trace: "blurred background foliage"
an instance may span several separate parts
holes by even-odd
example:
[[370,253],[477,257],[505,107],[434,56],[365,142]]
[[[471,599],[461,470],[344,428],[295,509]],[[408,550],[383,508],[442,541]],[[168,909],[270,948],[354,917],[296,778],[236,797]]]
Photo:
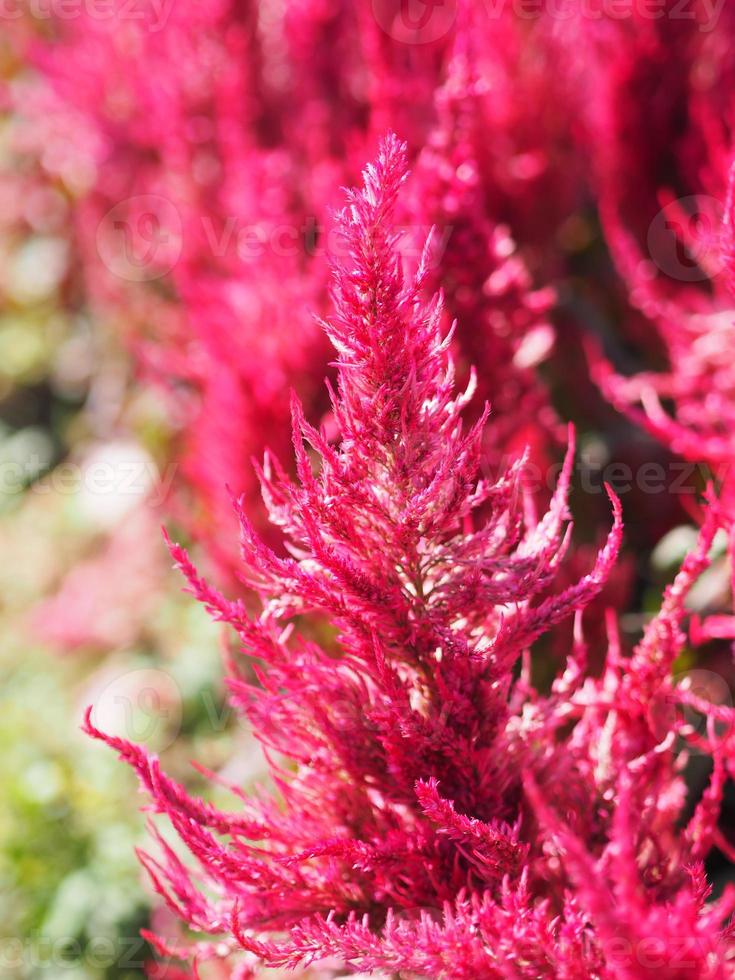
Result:
[[[94,700],[113,728],[135,734],[162,752],[171,770],[191,785],[206,784],[189,765],[190,758],[219,769],[225,760],[253,755],[224,707],[218,633],[200,608],[181,594],[180,582],[170,569],[160,530],[163,499],[156,494],[171,435],[164,410],[154,396],[138,387],[118,333],[86,308],[68,222],[75,188],[49,181],[37,157],[17,155],[17,119],[7,112],[0,116],[0,677],[0,973],[1,977],[89,980],[141,977],[150,952],[138,932],[151,921],[154,898],[134,852],[146,833],[135,779],[113,754],[86,740],[78,730],[84,707]],[[131,470],[127,488],[96,493],[93,481],[121,462]],[[0,38],[0,76],[21,72]],[[96,612],[88,635],[78,635],[87,608]]]

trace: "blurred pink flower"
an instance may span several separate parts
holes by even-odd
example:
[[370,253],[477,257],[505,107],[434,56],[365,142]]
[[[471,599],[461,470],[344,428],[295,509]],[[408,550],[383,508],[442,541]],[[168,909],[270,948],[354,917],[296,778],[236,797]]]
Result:
[[[548,100],[554,52],[538,31],[506,12],[493,23],[494,45],[479,41],[483,11],[461,3],[440,36],[418,45],[397,43],[388,28],[404,10],[398,0],[377,7],[300,1],[285,5],[204,0],[193,12],[173,3],[160,19],[154,5],[141,5],[141,17],[126,17],[121,3],[109,19],[82,10],[71,24],[59,17],[51,43],[38,38],[31,49],[40,84],[35,133],[44,133],[47,118],[80,118],[69,129],[84,132],[93,184],[75,205],[75,239],[91,296],[118,320],[138,355],[144,374],[167,394],[181,430],[176,449],[181,461],[175,512],[231,581],[237,576],[229,491],[246,494],[258,528],[270,535],[250,464],[267,446],[286,458],[289,390],[295,389],[311,418],[329,412],[323,386],[329,353],[311,314],[327,311],[328,255],[337,242],[332,215],[338,185],[350,182],[386,127],[402,132],[417,163],[415,192],[404,216],[414,243],[433,222],[449,251],[435,269],[435,285],[446,288],[448,315],[460,317],[455,344],[461,373],[475,363],[479,380],[477,409],[489,392],[498,421],[488,453],[501,456],[528,441],[539,455],[559,439],[558,426],[536,369],[552,349],[554,337],[548,317],[553,291],[539,288],[511,236],[519,232],[521,247],[545,241],[578,197],[564,100]],[[517,60],[524,51],[524,70],[518,78]]]
[[127,514],[101,544],[95,554],[74,566],[64,578],[57,592],[32,609],[30,625],[35,635],[51,649],[61,653],[71,653],[83,649],[106,652],[132,645],[137,640],[162,594],[166,577],[166,570],[158,544],[160,519],[155,509],[145,501]]

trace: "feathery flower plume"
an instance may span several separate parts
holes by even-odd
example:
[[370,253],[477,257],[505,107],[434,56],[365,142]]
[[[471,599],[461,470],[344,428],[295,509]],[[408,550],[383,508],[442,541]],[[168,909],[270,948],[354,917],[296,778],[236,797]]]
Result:
[[[478,476],[485,415],[466,430],[460,416],[471,390],[455,395],[448,337],[441,332],[441,297],[424,300],[425,262],[412,278],[404,274],[390,222],[406,172],[405,146],[389,135],[340,216],[346,256],[333,270],[333,313],[323,326],[337,352],[337,390],[330,392],[340,439],[334,444],[292,403],[297,481],[268,457],[260,475],[268,512],[288,542],[288,557],[277,555],[260,539],[238,502],[244,577],[263,602],[258,617],[209,586],[177,544],[170,548],[192,591],[216,619],[234,628],[260,682],[253,686],[234,663],[229,678],[231,697],[264,746],[277,796],[233,789],[238,806],[228,813],[188,795],[143,748],[99,731],[88,713],[85,730],[118,751],[196,860],[192,868],[159,836],[158,855],[141,856],[155,886],[178,917],[203,938],[189,950],[157,939],[159,952],[195,961],[240,953],[240,976],[256,975],[258,967],[322,965],[328,976],[366,969],[434,978],[551,978],[733,977],[733,943],[725,922],[735,906],[732,891],[711,903],[702,863],[712,847],[728,847],[716,825],[724,782],[733,769],[731,717],[672,682],[672,664],[683,646],[684,597],[702,569],[722,515],[713,499],[697,549],[689,556],[631,658],[623,657],[611,617],[609,657],[601,676],[588,675],[581,612],[599,592],[617,555],[622,532],[620,505],[611,493],[614,525],[589,574],[557,594],[553,579],[569,539],[567,503],[572,460],[571,447],[546,515],[536,524],[523,506],[521,459],[493,485]],[[530,649],[542,632],[575,614],[577,636],[564,670],[545,694],[533,685]],[[705,750],[715,759],[710,785],[689,816],[681,769],[687,747]],[[704,731],[695,731],[684,709],[707,717]]]

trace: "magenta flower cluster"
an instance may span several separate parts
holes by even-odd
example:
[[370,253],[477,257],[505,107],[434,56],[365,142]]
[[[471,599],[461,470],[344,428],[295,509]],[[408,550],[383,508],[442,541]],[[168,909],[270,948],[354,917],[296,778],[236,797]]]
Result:
[[[141,747],[86,726],[134,767],[157,812],[164,813],[197,862],[192,869],[160,838],[159,854],[142,856],[157,889],[180,918],[204,937],[188,952],[198,961],[244,950],[237,976],[255,975],[258,965],[294,967],[333,961],[342,967],[422,977],[491,978],[686,977],[732,977],[733,942],[726,921],[735,907],[735,889],[710,902],[703,862],[713,845],[731,851],[717,825],[724,784],[734,764],[730,711],[704,702],[672,681],[672,664],[684,646],[684,600],[725,517],[713,498],[699,539],[630,658],[623,655],[611,617],[608,656],[601,675],[588,673],[582,613],[604,584],[623,535],[620,503],[612,496],[613,527],[590,572],[560,591],[553,584],[569,538],[567,503],[573,444],[548,509],[538,521],[524,504],[522,456],[496,483],[483,479],[480,468],[486,414],[467,428],[460,418],[475,383],[457,395],[440,297],[425,298],[430,241],[414,275],[404,274],[393,228],[396,203],[406,172],[405,146],[390,135],[340,216],[345,258],[333,270],[332,313],[323,326],[337,353],[337,386],[330,394],[338,436],[333,440],[306,420],[298,399],[292,405],[297,480],[268,456],[259,476],[269,515],[288,543],[285,555],[264,544],[238,501],[243,577],[263,603],[254,615],[241,600],[229,601],[200,576],[181,547],[170,546],[193,594],[237,633],[258,677],[254,684],[235,660],[228,681],[232,698],[266,748],[277,795],[244,796],[233,786],[237,806],[227,813],[190,797]],[[528,654],[534,640],[572,614],[577,617],[576,639],[549,692],[534,687]],[[689,813],[682,769],[691,750],[706,751],[715,761],[708,788]],[[706,716],[704,731],[693,728],[684,707]],[[330,640],[316,638],[323,619],[333,626]],[[185,955],[159,940],[162,953]]]

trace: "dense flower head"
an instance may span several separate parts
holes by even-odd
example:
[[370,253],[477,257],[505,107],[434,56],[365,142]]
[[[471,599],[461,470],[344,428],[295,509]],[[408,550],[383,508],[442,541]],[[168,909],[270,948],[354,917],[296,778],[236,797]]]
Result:
[[[141,747],[99,731],[88,714],[86,730],[115,748],[139,775],[143,788],[196,860],[192,867],[158,834],[158,854],[141,857],[157,889],[182,921],[203,937],[188,950],[162,938],[155,940],[161,953],[202,960],[233,954],[238,977],[256,975],[260,967],[321,967],[326,977],[371,970],[436,978],[709,978],[735,976],[728,919],[735,906],[732,890],[712,902],[703,862],[713,847],[730,851],[717,822],[725,780],[734,773],[730,714],[674,682],[672,668],[684,645],[684,599],[707,562],[712,539],[727,517],[711,495],[702,533],[632,655],[622,650],[613,615],[608,620],[609,652],[601,673],[589,672],[582,613],[600,591],[617,556],[622,534],[621,506],[612,493],[613,526],[592,567],[579,581],[560,590],[554,580],[571,538],[567,502],[573,457],[573,438],[546,514],[537,520],[523,484],[523,455],[495,480],[484,477],[481,465],[486,412],[467,428],[461,420],[475,381],[457,395],[440,294],[429,297],[431,240],[413,273],[402,262],[393,221],[406,174],[406,147],[390,134],[338,217],[344,243],[332,272],[331,311],[322,324],[336,352],[336,388],[330,391],[336,438],[307,421],[298,399],[292,405],[296,479],[268,455],[259,475],[270,519],[284,533],[285,553],[263,542],[237,499],[243,579],[263,603],[259,615],[208,585],[178,544],[170,548],[195,597],[241,638],[242,659],[233,655],[228,680],[232,704],[246,715],[269,760],[274,793],[233,791],[237,806],[227,813],[190,796]],[[541,634],[574,615],[575,641],[549,691],[534,685],[532,647]],[[692,809],[682,776],[687,752],[704,752],[714,759],[710,783]]]

